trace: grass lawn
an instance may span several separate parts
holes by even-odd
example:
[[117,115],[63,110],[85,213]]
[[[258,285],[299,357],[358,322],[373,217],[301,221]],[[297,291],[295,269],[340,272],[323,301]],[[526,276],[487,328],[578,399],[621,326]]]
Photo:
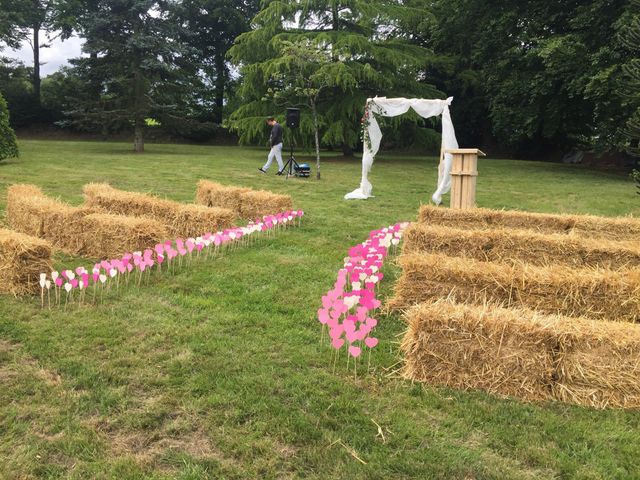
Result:
[[[41,311],[38,299],[0,298],[0,478],[200,479],[204,478],[521,479],[562,478],[640,478],[640,412],[599,411],[556,403],[530,405],[477,392],[463,392],[412,384],[394,377],[403,322],[397,316],[381,317],[377,333],[382,342],[373,354],[370,374],[346,372],[345,361],[332,373],[330,349],[319,345],[320,328],[315,317],[322,296],[331,286],[349,247],[364,240],[371,229],[415,218],[419,203],[428,201],[435,186],[436,159],[388,155],[379,157],[371,176],[376,199],[347,202],[341,197],[359,185],[360,162],[328,157],[324,160],[322,181],[281,178],[256,172],[267,152],[256,149],[149,144],[146,155],[131,155],[130,144],[22,141],[20,160],[0,163],[0,210],[4,209],[7,185],[18,182],[38,184],[47,193],[79,205],[83,183],[106,180],[118,188],[153,192],[176,200],[191,201],[199,178],[290,193],[306,214],[302,227],[211,261],[110,298],[100,306]],[[481,159],[477,202],[482,207],[640,216],[640,201],[629,178],[574,166]],[[385,268],[384,295],[388,295],[398,271],[391,265]],[[57,267],[75,265],[79,260],[57,256]]]

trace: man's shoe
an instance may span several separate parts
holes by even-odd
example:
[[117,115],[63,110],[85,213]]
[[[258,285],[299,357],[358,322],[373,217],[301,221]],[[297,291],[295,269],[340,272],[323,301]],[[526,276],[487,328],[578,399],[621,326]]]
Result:
[[276,175],[282,175],[284,171],[285,170],[281,170],[277,172]]
[[261,173],[266,174],[267,172],[261,168],[258,168],[258,169]]

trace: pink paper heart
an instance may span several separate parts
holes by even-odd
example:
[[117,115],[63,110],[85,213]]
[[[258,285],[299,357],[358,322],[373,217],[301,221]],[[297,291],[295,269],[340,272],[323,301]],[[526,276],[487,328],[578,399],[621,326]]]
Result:
[[355,358],[357,358],[361,353],[361,348],[353,345],[352,344],[349,348],[349,354]]
[[365,345],[369,348],[374,348],[378,343],[378,339],[374,337],[369,337],[364,340]]
[[335,338],[337,339],[332,340],[332,344],[333,348],[337,350],[341,348],[344,344],[344,340],[340,338]]
[[318,318],[320,322],[320,323],[324,324],[328,323],[329,319],[329,317],[328,310],[324,309],[319,309],[318,312]]

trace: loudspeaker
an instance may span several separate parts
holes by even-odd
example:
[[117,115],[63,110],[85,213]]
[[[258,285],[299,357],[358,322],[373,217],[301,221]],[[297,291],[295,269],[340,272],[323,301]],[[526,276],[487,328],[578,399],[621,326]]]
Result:
[[296,108],[287,108],[286,117],[286,123],[287,127],[294,129],[299,127],[300,119],[300,109]]

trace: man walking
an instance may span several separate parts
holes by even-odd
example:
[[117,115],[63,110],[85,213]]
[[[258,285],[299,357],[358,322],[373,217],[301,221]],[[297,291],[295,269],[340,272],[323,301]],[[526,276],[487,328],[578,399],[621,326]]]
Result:
[[269,117],[267,120],[267,124],[272,127],[270,138],[270,145],[271,147],[266,164],[261,168],[257,169],[261,172],[266,174],[273,161],[274,157],[276,158],[278,165],[278,170],[277,175],[282,175],[284,167],[282,156],[282,149],[283,129],[281,125],[276,121],[274,117]]

